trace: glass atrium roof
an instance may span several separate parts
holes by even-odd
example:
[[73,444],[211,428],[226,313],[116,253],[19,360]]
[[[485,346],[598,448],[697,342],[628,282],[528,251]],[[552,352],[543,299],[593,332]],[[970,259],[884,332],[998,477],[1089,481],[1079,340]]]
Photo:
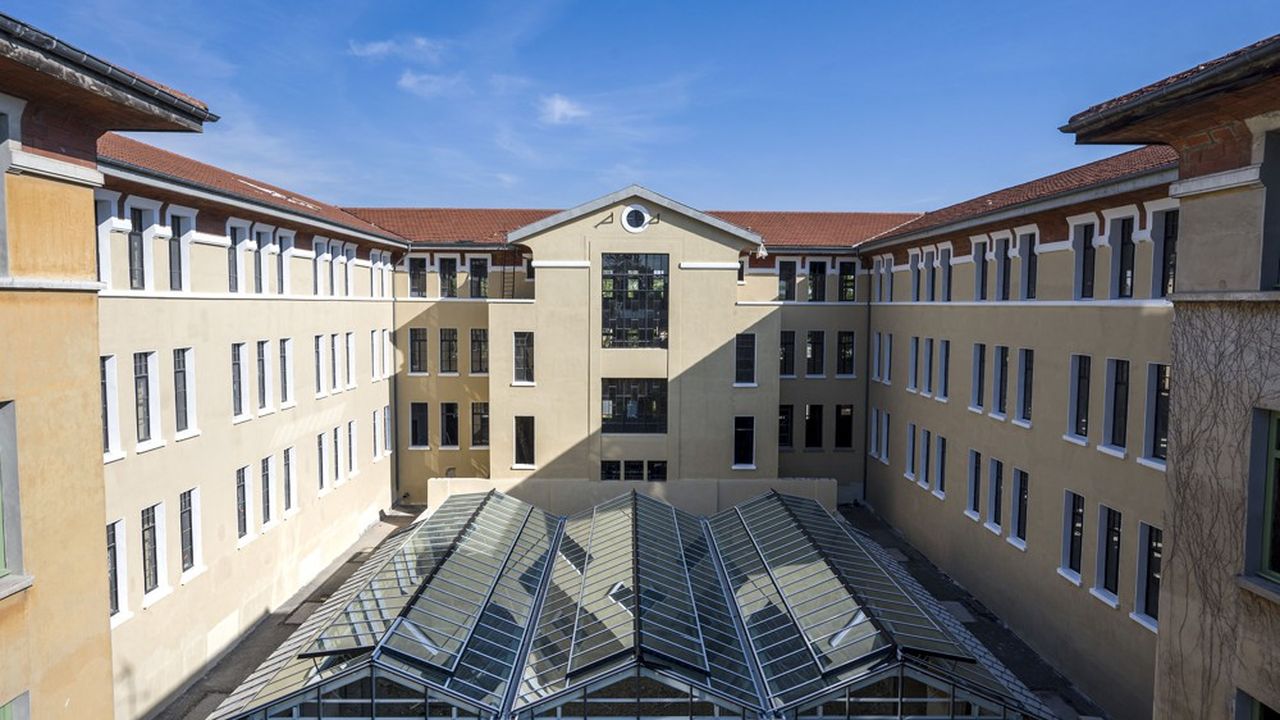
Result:
[[610,717],[867,717],[902,713],[914,717],[1051,717],[1051,713],[877,544],[814,501],[770,492],[706,519],[641,494],[627,494],[562,519],[497,491],[453,496],[429,516],[397,532],[216,710],[210,720],[341,717],[519,718]]

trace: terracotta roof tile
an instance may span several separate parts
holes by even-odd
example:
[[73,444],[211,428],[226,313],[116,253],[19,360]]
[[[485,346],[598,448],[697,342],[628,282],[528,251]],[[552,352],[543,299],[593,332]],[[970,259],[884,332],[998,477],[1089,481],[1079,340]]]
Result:
[[999,210],[1163,168],[1176,166],[1178,157],[1173,149],[1163,145],[1153,145],[1130,151],[977,197],[930,212],[881,236],[888,239],[979,217]]
[[852,247],[919,217],[921,213],[776,211],[707,211],[712,215],[764,236],[766,247]]
[[350,230],[373,234],[395,240],[402,240],[388,231],[332,205],[286,190],[282,188],[204,163],[113,133],[107,133],[98,140],[98,155],[101,160],[161,176],[214,192],[261,204],[337,225]]

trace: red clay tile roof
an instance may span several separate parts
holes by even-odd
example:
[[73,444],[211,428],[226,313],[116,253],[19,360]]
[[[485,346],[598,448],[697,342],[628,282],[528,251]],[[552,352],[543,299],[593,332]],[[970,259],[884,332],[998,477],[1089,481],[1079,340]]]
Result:
[[879,239],[890,239],[975,218],[1007,208],[1104,183],[1177,165],[1178,155],[1172,148],[1162,145],[1152,145],[1127,152],[984,195],[930,212],[883,235]]
[[1228,63],[1269,45],[1275,45],[1280,49],[1280,34],[1277,34],[1198,65],[1120,96],[1093,106],[1072,116],[1064,129],[1107,113],[1112,110],[1135,102],[1171,86],[1192,81],[1213,71]]
[[[349,212],[412,241],[433,244],[504,244],[509,232],[542,219],[560,211],[546,209],[375,208],[344,208]],[[850,247],[918,217],[918,213],[804,212],[762,211],[709,211],[708,214],[762,235],[767,247],[791,246],[800,247]]]
[[205,190],[272,207],[360,232],[373,234],[396,241],[402,240],[386,230],[332,205],[288,191],[282,188],[179,155],[114,133],[107,133],[98,140],[98,153],[100,161],[137,170],[149,175],[156,175]]

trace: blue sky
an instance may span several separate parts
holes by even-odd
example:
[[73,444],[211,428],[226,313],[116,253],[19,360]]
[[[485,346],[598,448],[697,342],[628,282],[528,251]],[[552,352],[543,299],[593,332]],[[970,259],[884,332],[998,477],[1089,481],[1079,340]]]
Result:
[[18,0],[2,10],[125,67],[204,99],[223,118],[200,136],[149,135],[149,142],[340,205],[567,207],[635,182],[706,209],[925,210],[1121,151],[1112,147],[1078,147],[1056,130],[1073,112],[1280,31],[1280,6],[1270,0],[1224,1],[926,3],[588,2],[219,2],[184,0]]

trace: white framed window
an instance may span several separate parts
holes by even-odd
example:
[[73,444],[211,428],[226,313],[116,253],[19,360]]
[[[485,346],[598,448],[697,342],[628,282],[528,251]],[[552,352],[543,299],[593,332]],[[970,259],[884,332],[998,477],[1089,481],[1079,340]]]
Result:
[[1067,431],[1064,435],[1064,439],[1084,447],[1088,442],[1091,381],[1091,356],[1072,354],[1070,361],[1069,394],[1068,405]]
[[377,462],[382,456],[382,447],[379,441],[380,427],[379,409],[374,409],[372,412],[371,437],[371,443],[372,459]]
[[952,257],[953,251],[949,244],[940,248],[939,253],[938,266],[941,271],[940,294],[941,301],[946,302],[951,302],[952,298],[952,278],[953,268]]
[[985,373],[986,345],[982,343],[973,343],[971,370],[971,393],[970,410],[981,413],[985,406]]
[[1154,632],[1158,632],[1159,596],[1162,573],[1163,539],[1162,529],[1140,522],[1137,558],[1137,567],[1134,611],[1130,613],[1130,618]]
[[887,410],[881,412],[880,447],[880,459],[883,464],[889,465],[889,453],[891,422],[891,415]]
[[356,374],[356,352],[354,332],[347,332],[345,335],[345,356],[346,384],[348,389],[353,389],[357,387]]
[[391,407],[389,404],[384,406],[382,415],[383,427],[383,454],[390,456],[393,452],[393,445],[394,435],[392,426],[393,418],[391,411]]
[[296,389],[294,373],[293,342],[292,338],[284,338],[279,340],[280,405],[282,409],[294,406],[296,402],[295,395]]
[[1029,348],[1020,348],[1018,354],[1018,379],[1016,391],[1015,424],[1024,427],[1030,427],[1032,419],[1032,406],[1034,382],[1034,350]]
[[125,520],[119,519],[106,526],[108,593],[110,624],[113,629],[133,615],[129,610],[128,579],[128,560],[129,556]]
[[249,477],[250,468],[246,465],[235,470],[234,485],[237,541],[239,546],[243,546],[254,537],[253,526],[253,512],[252,483]]
[[735,342],[735,372],[733,384],[736,387],[756,387],[756,335],[752,333],[741,333],[736,335]]
[[274,459],[271,455],[261,459],[259,463],[259,508],[261,512],[261,527],[264,532],[273,524],[276,509],[274,505],[275,498],[274,485]]
[[988,261],[989,245],[987,240],[980,240],[972,243],[972,255],[975,281],[974,286],[974,301],[989,301],[989,268]]
[[187,292],[191,290],[190,260],[190,246],[195,232],[197,211],[191,208],[171,204],[166,207],[166,222],[168,226],[167,253],[167,289],[176,292]]
[[282,456],[281,477],[283,510],[286,517],[298,509],[297,486],[295,476],[297,469],[296,452],[294,446],[283,449]]
[[911,287],[911,298],[912,302],[919,302],[921,299],[921,286],[922,282],[921,273],[921,256],[918,250],[909,250],[909,267]]
[[935,302],[937,299],[937,265],[936,254],[934,248],[929,248],[924,253],[923,258],[923,262],[925,270],[925,299],[929,302]]
[[1010,520],[1011,524],[1008,542],[1021,550],[1026,550],[1029,503],[1029,474],[1024,470],[1014,467],[1012,494],[1010,501]]
[[884,354],[884,358],[882,362],[882,382],[886,385],[891,385],[892,381],[893,345],[893,339],[894,337],[892,333],[886,333],[883,339],[882,350]]
[[923,487],[928,488],[931,480],[930,469],[932,458],[933,442],[933,435],[929,430],[925,429],[920,430],[918,445],[919,455],[918,474],[917,472],[918,483]]
[[339,342],[339,335],[332,332],[329,336],[328,350],[329,382],[330,389],[334,393],[339,392],[342,387],[340,379]]
[[100,356],[100,401],[103,420],[103,464],[123,458],[124,454],[121,438],[118,399],[118,371],[116,355]]
[[258,340],[255,345],[255,364],[257,380],[257,406],[259,415],[270,413],[273,409],[272,402],[273,394],[273,374],[274,364],[270,356],[270,340]]
[[914,480],[916,475],[916,427],[915,423],[909,423],[905,449],[904,463],[905,469],[904,476],[908,479]]
[[341,439],[342,431],[341,427],[334,427],[331,432],[330,437],[330,448],[332,452],[331,464],[333,484],[335,487],[343,482],[344,478],[344,474],[342,458],[342,443]]
[[996,273],[995,282],[995,298],[1000,301],[1008,301],[1011,296],[1012,275],[1011,270],[1011,234],[1008,230],[992,234]]
[[881,332],[877,331],[872,335],[872,350],[871,354],[872,366],[872,379],[879,382],[881,378],[881,352],[882,336]]
[[1008,401],[1009,347],[1001,345],[997,345],[994,350],[994,360],[992,372],[993,376],[993,409],[990,416],[1003,421],[1008,415]]
[[371,380],[376,382],[379,378],[379,373],[382,366],[380,355],[380,351],[379,330],[375,329],[370,331],[370,352],[371,360],[370,364],[371,374]]
[[925,338],[923,344],[923,379],[922,394],[926,396],[931,396],[934,391],[934,346],[935,342],[933,338]]
[[266,294],[269,290],[271,273],[267,257],[271,250],[274,227],[260,223],[255,223],[252,230],[252,255],[253,293],[258,294]]
[[1126,360],[1115,358],[1107,358],[1106,391],[1103,430],[1103,439],[1097,447],[1100,452],[1123,459],[1126,454],[1128,435],[1128,416],[1130,389],[1130,363]]
[[1098,527],[1096,539],[1095,570],[1094,584],[1089,593],[1113,608],[1118,608],[1118,591],[1120,580],[1120,571],[1122,532],[1122,514],[1118,511],[1100,503],[1098,517]]
[[1157,470],[1163,471],[1166,466],[1168,450],[1171,379],[1171,372],[1169,364],[1149,363],[1147,367],[1147,384],[1145,410],[1145,422],[1142,454],[1139,459],[1139,463]]
[[323,282],[326,272],[323,264],[325,255],[327,251],[327,242],[322,238],[318,237],[314,237],[312,243],[311,271],[312,281],[313,295],[318,296],[322,295]]
[[171,591],[167,579],[167,569],[164,502],[142,509],[140,517],[140,545],[142,552],[142,562],[143,594],[141,606],[145,608],[153,604]]
[[1134,297],[1137,285],[1136,268],[1136,235],[1138,231],[1138,210],[1135,204],[1123,207],[1107,209],[1102,212],[1105,223],[1105,241],[1110,250],[1109,297],[1113,299],[1130,299]]
[[987,520],[984,526],[990,531],[998,535],[1002,533],[1004,518],[1005,485],[1004,480],[1004,463],[1000,460],[991,457],[988,468]]
[[979,510],[981,496],[982,474],[983,470],[982,463],[983,459],[981,453],[973,449],[969,449],[967,501],[965,515],[976,522],[980,520]]
[[946,473],[947,451],[947,440],[944,436],[936,435],[934,443],[934,471],[933,494],[941,499],[946,499]]
[[343,292],[343,296],[352,296],[354,287],[354,270],[356,262],[356,245],[347,242],[344,247],[344,269]]
[[228,238],[227,261],[228,292],[235,294],[247,292],[249,283],[245,280],[244,263],[244,252],[248,244],[248,240],[252,223],[232,218],[226,222],[226,233]]
[[247,377],[248,371],[245,366],[246,360],[244,350],[245,343],[233,343],[231,349],[231,387],[233,418],[233,422],[241,421],[250,417],[248,399]]
[[1083,496],[1070,490],[1065,490],[1062,519],[1061,552],[1058,574],[1077,586],[1081,585],[1081,574],[1085,525],[1085,500]]
[[328,451],[327,444],[326,433],[322,432],[317,434],[316,439],[316,459],[317,487],[322,495],[326,489]]
[[120,193],[100,188],[94,188],[94,207],[96,227],[96,240],[97,280],[109,288],[114,287],[111,256],[112,252],[111,243],[113,231],[127,231],[132,228],[125,223],[124,219],[118,217]]
[[872,282],[871,297],[877,302],[883,302],[884,296],[883,291],[884,289],[882,281],[882,272],[883,258],[875,258],[872,263],[871,282]]
[[133,366],[134,402],[137,443],[135,452],[142,453],[165,445],[161,432],[160,413],[160,396],[157,352],[152,351],[133,353]]
[[358,474],[359,470],[358,465],[358,429],[357,424],[353,419],[347,422],[346,434],[347,436],[347,471],[349,477],[353,477]]
[[161,202],[132,195],[126,197],[124,203],[124,218],[130,228],[126,238],[129,289],[137,291],[156,291],[155,266],[155,243],[158,238],[168,239],[168,228],[161,229],[159,225]]
[[296,236],[292,230],[276,230],[276,286],[277,294],[286,295],[292,294],[292,260],[295,249]]
[[195,380],[197,371],[193,347],[174,349],[173,355],[174,406],[175,424],[175,440],[180,440],[198,435],[200,431],[198,425],[197,398]]
[[870,421],[868,430],[869,434],[868,453],[871,456],[878,459],[880,451],[879,439],[880,423],[880,409],[876,408],[872,408]]
[[326,389],[323,381],[324,375],[324,356],[323,347],[324,335],[314,335],[313,342],[314,378],[315,397],[319,398],[326,395]]
[[919,366],[919,358],[920,344],[918,336],[912,336],[910,339],[908,363],[909,362],[908,376],[906,388],[908,392],[917,392],[918,388]]
[[1035,300],[1037,296],[1038,274],[1038,228],[1034,225],[1016,229],[1018,247],[1017,252],[1020,260],[1019,299],[1025,301]]
[[382,363],[382,378],[385,379],[391,377],[394,354],[394,347],[390,330],[382,329],[382,353],[381,357]]
[[938,387],[935,399],[942,402],[946,402],[949,398],[950,361],[951,353],[950,351],[951,343],[948,339],[941,339],[939,343],[938,364],[939,368],[938,377]]
[[1067,218],[1069,228],[1074,260],[1073,300],[1090,300],[1095,298],[1097,233],[1098,221],[1095,212]]

